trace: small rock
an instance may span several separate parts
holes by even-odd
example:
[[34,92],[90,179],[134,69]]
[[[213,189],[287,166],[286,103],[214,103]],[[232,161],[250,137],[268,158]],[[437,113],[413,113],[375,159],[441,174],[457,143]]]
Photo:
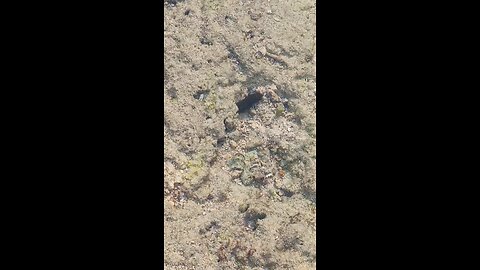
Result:
[[232,158],[228,163],[229,168],[232,170],[244,170],[244,169],[246,165],[244,161],[240,156],[235,156],[237,157]]
[[245,170],[244,170],[241,175],[240,178],[241,181],[244,186],[249,186],[251,185],[253,181],[253,177],[251,173],[249,171]]
[[243,213],[247,211],[249,207],[249,204],[247,203],[242,203],[239,207],[239,208],[240,213]]
[[235,122],[231,119],[227,118],[224,120],[225,132],[228,133],[233,132],[236,128]]

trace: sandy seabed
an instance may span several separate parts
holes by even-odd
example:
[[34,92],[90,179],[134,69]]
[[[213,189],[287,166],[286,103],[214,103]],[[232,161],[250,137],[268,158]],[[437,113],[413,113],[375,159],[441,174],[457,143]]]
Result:
[[224,0],[164,0],[164,57],[165,61],[164,104],[164,177],[164,223],[165,269],[316,269],[316,67],[316,5],[314,0],[266,0],[260,1]]

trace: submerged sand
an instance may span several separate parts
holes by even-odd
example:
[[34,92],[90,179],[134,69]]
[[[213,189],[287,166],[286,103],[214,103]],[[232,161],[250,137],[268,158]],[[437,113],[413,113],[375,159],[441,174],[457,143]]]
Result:
[[[164,173],[164,221],[165,269],[315,269],[316,265],[316,85],[316,43],[315,20],[316,6],[314,0],[273,0],[269,1],[213,0],[165,0],[164,43],[165,78],[164,87],[164,142],[165,146]],[[247,98],[247,102],[239,104],[246,110],[239,114],[237,104]]]

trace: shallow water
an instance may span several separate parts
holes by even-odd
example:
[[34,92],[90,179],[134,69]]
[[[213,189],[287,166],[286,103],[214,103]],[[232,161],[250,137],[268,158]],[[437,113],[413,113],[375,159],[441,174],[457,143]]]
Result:
[[[164,236],[166,269],[315,269],[316,263],[316,185],[316,120],[315,19],[316,7],[314,1],[239,1],[195,0],[173,1],[165,1],[164,41],[165,77],[164,99],[165,113],[164,138],[165,149],[164,170],[165,179]],[[259,101],[242,103],[249,95],[261,96]],[[239,108],[246,112],[238,115]]]

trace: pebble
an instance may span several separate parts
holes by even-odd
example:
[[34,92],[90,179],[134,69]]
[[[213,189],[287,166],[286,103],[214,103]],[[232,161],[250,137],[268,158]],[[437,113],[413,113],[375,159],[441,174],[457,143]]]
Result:
[[243,213],[247,211],[249,207],[249,204],[245,203],[244,203],[240,205],[239,208],[240,213]]

